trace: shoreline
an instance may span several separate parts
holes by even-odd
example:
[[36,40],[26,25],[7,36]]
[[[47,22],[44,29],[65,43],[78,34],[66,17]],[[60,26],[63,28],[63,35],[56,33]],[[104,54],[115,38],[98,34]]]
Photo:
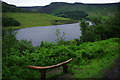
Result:
[[[16,28],[12,27],[7,27],[1,28],[4,30],[9,30],[7,29],[12,28],[12,30],[17,30],[26,28],[39,27],[44,27],[53,26],[62,25],[66,25],[68,24],[55,24],[57,25],[53,25],[41,26],[37,26],[25,27],[17,27],[19,28],[15,27]],[[71,24],[76,24],[74,23],[69,23],[68,25]],[[79,23],[79,22],[78,21],[78,23]]]

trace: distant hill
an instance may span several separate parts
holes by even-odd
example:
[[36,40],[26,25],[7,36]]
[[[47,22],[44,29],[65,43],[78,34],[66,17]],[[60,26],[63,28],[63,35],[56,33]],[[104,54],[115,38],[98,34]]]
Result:
[[40,12],[36,10],[38,10],[42,8],[42,6],[35,6],[31,7],[18,7],[25,10],[28,10],[32,12]]
[[32,12],[27,10],[26,10],[19,8],[14,5],[8,4],[5,2],[1,1],[2,5],[2,12]]
[[[37,7],[33,7],[27,8],[26,9],[32,10],[30,11],[45,13],[54,15],[67,11],[71,11],[69,12],[74,11],[83,11],[89,14],[89,15],[94,14],[99,14],[99,13],[103,15],[111,15],[115,13],[117,13],[118,9],[118,4],[120,3],[115,3],[101,4],[90,4],[76,3],[72,3],[58,2],[54,2],[49,5]],[[22,8],[23,10],[23,7]]]

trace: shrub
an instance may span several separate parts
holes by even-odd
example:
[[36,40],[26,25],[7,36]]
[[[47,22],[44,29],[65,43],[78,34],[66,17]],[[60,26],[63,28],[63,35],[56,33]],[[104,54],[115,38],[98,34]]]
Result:
[[96,35],[93,28],[91,27],[93,26],[89,26],[89,24],[86,20],[82,19],[84,20],[81,20],[80,27],[81,32],[82,30],[82,36],[80,36],[80,41],[83,42],[94,42],[96,39]]
[[4,27],[13,26],[19,26],[20,24],[21,23],[17,21],[12,18],[4,18],[3,16],[2,20],[2,24]]
[[111,38],[116,38],[114,37],[119,38],[120,37],[119,33],[120,35],[120,26],[119,28],[120,22],[120,16],[116,15],[115,16],[115,17],[110,18],[106,20],[104,20],[100,17],[99,16],[97,17],[93,17],[91,18],[90,16],[89,20],[91,20],[94,24],[95,22],[95,25],[89,26],[86,20],[82,20],[80,24],[81,29],[82,33],[82,37],[81,35],[80,37],[81,42],[87,42],[92,41],[90,42],[96,41],[103,40]]
[[65,40],[65,36],[64,38],[65,34],[63,31],[63,34],[61,34],[60,29],[56,29],[56,33],[57,37],[56,42],[59,44],[57,45],[62,44],[64,44]]
[[2,44],[2,52],[4,57],[5,55],[10,53],[10,51],[11,47],[15,46],[15,45],[18,41],[16,39],[15,34],[17,33],[13,32],[12,33],[12,29],[7,30],[9,31],[5,31],[3,36],[2,37],[2,41],[3,39]]
[[102,24],[103,20],[102,16],[100,15],[96,15],[98,16],[89,16],[87,17],[89,20],[90,21],[94,24],[96,25],[101,24]]

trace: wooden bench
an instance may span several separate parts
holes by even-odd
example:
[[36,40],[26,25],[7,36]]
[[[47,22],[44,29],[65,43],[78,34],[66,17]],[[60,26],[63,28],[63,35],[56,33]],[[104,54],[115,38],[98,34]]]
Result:
[[45,79],[46,73],[46,71],[45,70],[54,68],[58,67],[63,66],[63,72],[66,73],[67,73],[67,62],[68,64],[71,60],[72,62],[72,58],[64,62],[54,65],[42,67],[38,66],[28,66],[28,68],[38,69],[41,70],[41,79]]

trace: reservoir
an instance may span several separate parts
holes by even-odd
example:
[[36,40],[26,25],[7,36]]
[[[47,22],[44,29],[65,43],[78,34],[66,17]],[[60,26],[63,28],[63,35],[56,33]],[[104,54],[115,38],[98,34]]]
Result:
[[74,23],[72,24],[67,24],[59,25],[45,26],[39,26],[35,27],[25,28],[17,30],[16,29],[17,33],[16,36],[17,40],[21,40],[23,39],[29,41],[29,40],[32,41],[33,46],[37,46],[40,45],[41,41],[46,41],[51,42],[53,41],[54,43],[57,38],[56,31],[56,29],[60,29],[61,34],[61,36],[64,31],[65,35],[65,40],[79,39],[79,38],[81,34],[79,23]]

